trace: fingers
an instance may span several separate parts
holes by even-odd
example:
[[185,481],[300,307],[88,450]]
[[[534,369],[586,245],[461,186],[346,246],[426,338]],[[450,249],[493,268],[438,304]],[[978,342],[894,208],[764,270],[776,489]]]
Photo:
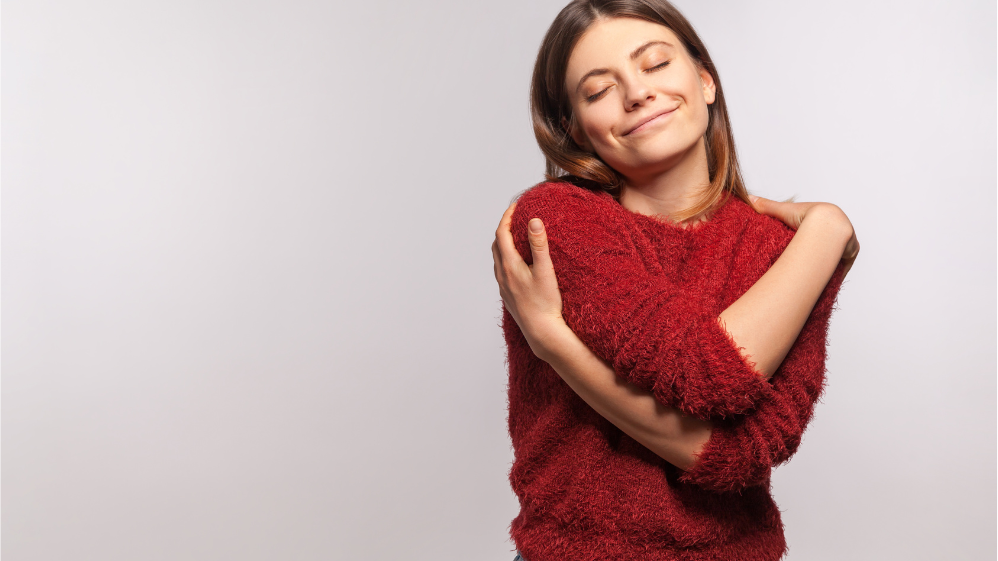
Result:
[[785,202],[780,202],[754,195],[749,195],[757,211],[764,214],[777,218],[786,223],[786,209]]
[[773,215],[774,212],[778,211],[780,203],[776,201],[755,195],[750,195],[749,197],[756,209],[761,213],[769,215]]
[[514,210],[516,206],[516,202],[513,202],[504,212],[499,225],[496,232],[498,238],[499,233],[503,230],[509,231],[511,223]]
[[540,218],[533,218],[528,223],[528,235],[533,261],[534,269],[546,270],[552,268],[547,239],[546,230]]
[[780,202],[753,195],[750,195],[750,199],[758,212],[776,218],[795,230],[799,228],[802,219],[801,212],[801,207],[807,205],[803,203],[795,203],[788,201]]
[[511,231],[512,214],[515,208],[515,202],[505,212],[496,231],[496,238],[492,245],[495,270],[497,280],[514,270],[523,268],[535,274],[553,275],[554,271],[550,256],[547,235],[542,221],[538,218],[531,219],[528,224],[528,240],[533,260],[533,266],[528,266],[517,250]]
[[855,259],[858,254],[860,250],[860,246],[857,238],[854,232],[852,236],[847,244],[844,254],[845,258]]
[[854,232],[853,235],[848,244],[843,258],[844,264],[843,280],[853,265],[857,257],[860,250],[860,245]]
[[505,212],[496,231],[496,238],[492,245],[494,264],[494,270],[502,298],[507,309],[512,309],[507,303],[508,290],[511,282],[515,284],[523,278],[531,276],[531,269],[526,263],[516,248],[511,231],[512,216],[516,205],[514,201]]
[[513,202],[505,212],[496,231],[496,240],[502,263],[514,264],[518,260],[523,261],[516,249],[513,237],[511,231],[511,225],[513,212],[517,203]]
[[499,288],[500,296],[502,300],[504,309],[508,310],[516,320],[515,307],[511,307],[508,302],[508,286],[509,280],[508,275],[512,272],[511,268],[519,265],[526,266],[515,247],[511,232],[512,216],[516,206],[514,201],[504,213],[496,232],[496,237],[491,246],[494,263],[494,272]]
[[493,241],[492,246],[491,246],[494,262],[494,272],[497,282],[502,283],[502,281],[500,277],[502,269],[502,257],[500,253],[497,241]]
[[500,298],[502,299],[503,305],[508,311],[514,309],[510,307],[507,302],[508,294],[507,287],[508,281],[505,270],[502,265],[502,257],[497,243],[495,240],[492,244],[492,251],[494,262],[494,272],[497,283],[499,287]]

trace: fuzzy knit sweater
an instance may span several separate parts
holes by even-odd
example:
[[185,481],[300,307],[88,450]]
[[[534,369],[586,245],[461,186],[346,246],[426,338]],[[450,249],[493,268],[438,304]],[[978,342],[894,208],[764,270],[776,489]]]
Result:
[[567,183],[551,182],[532,187],[519,198],[511,229],[519,252],[531,264],[525,224],[534,216],[543,219],[563,301],[563,317],[576,334],[621,377],[653,394],[660,403],[715,424],[711,436],[689,472],[672,466],[601,417],[570,388],[550,366],[534,355],[509,311],[502,313],[509,371],[509,431],[516,456],[508,477],[521,507],[509,530],[517,548],[528,561],[678,560],[775,561],[787,552],[780,513],[770,494],[771,468],[788,460],[797,449],[824,385],[827,329],[844,269],[839,265],[778,371],[765,382],[744,359],[716,318],[763,275],[787,246],[795,232],[778,220],[755,212],[744,202],[731,196],[707,219],[688,228],[627,210],[606,193],[596,193]]

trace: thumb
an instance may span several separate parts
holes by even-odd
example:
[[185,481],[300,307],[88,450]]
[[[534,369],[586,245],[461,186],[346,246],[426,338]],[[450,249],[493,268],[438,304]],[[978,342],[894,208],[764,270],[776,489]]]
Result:
[[528,238],[534,265],[542,264],[542,269],[546,269],[551,267],[551,263],[546,232],[542,221],[538,218],[532,218],[528,224]]
[[752,204],[758,211],[763,212],[767,202],[773,202],[768,199],[763,198],[756,195],[749,195],[749,198]]
[[776,218],[795,230],[799,227],[802,220],[800,213],[801,204],[792,202],[793,198],[786,201],[776,201],[752,195],[750,198],[758,211],[763,214]]

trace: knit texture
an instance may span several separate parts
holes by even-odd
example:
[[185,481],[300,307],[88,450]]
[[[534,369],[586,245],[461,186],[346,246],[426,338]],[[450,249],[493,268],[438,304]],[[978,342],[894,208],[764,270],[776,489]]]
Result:
[[551,182],[532,187],[519,198],[511,226],[517,250],[531,264],[525,224],[534,216],[543,219],[563,301],[564,319],[583,342],[628,381],[652,393],[659,402],[695,417],[713,421],[715,429],[693,468],[685,472],[669,464],[608,422],[573,392],[548,364],[535,357],[512,316],[504,309],[503,320],[509,370],[509,430],[516,456],[509,477],[522,509],[510,526],[517,549],[530,561],[675,560],[775,561],[787,550],[780,513],[769,492],[771,469],[793,456],[824,387],[827,328],[844,271],[838,266],[785,360],[769,381],[762,380],[717,320],[720,313],[749,289],[773,264],[793,237],[794,231],[774,218],[759,214],[741,200],[731,196],[704,222],[685,227],[627,210],[606,193],[596,193],[565,183]]

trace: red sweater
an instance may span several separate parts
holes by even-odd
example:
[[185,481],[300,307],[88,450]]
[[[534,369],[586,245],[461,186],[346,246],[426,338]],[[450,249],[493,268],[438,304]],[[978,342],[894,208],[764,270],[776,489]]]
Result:
[[763,381],[743,358],[716,318],[767,271],[792,239],[793,231],[776,219],[755,212],[741,200],[731,196],[707,221],[685,228],[627,210],[605,193],[598,194],[566,183],[545,183],[523,193],[513,214],[512,231],[519,253],[531,263],[525,225],[533,216],[543,219],[563,301],[565,321],[588,347],[611,364],[618,375],[653,394],[660,403],[714,423],[714,430],[694,468],[685,472],[669,464],[596,413],[548,365],[533,354],[512,316],[504,310],[503,329],[508,348],[509,382],[509,430],[516,456],[509,477],[522,509],[510,526],[516,547],[528,561],[637,560],[679,560],[770,561],[780,559],[786,550],[780,513],[769,492],[771,468],[788,460],[798,447],[824,385],[827,327],[842,277],[842,266],[837,268],[784,362],[769,381]]

